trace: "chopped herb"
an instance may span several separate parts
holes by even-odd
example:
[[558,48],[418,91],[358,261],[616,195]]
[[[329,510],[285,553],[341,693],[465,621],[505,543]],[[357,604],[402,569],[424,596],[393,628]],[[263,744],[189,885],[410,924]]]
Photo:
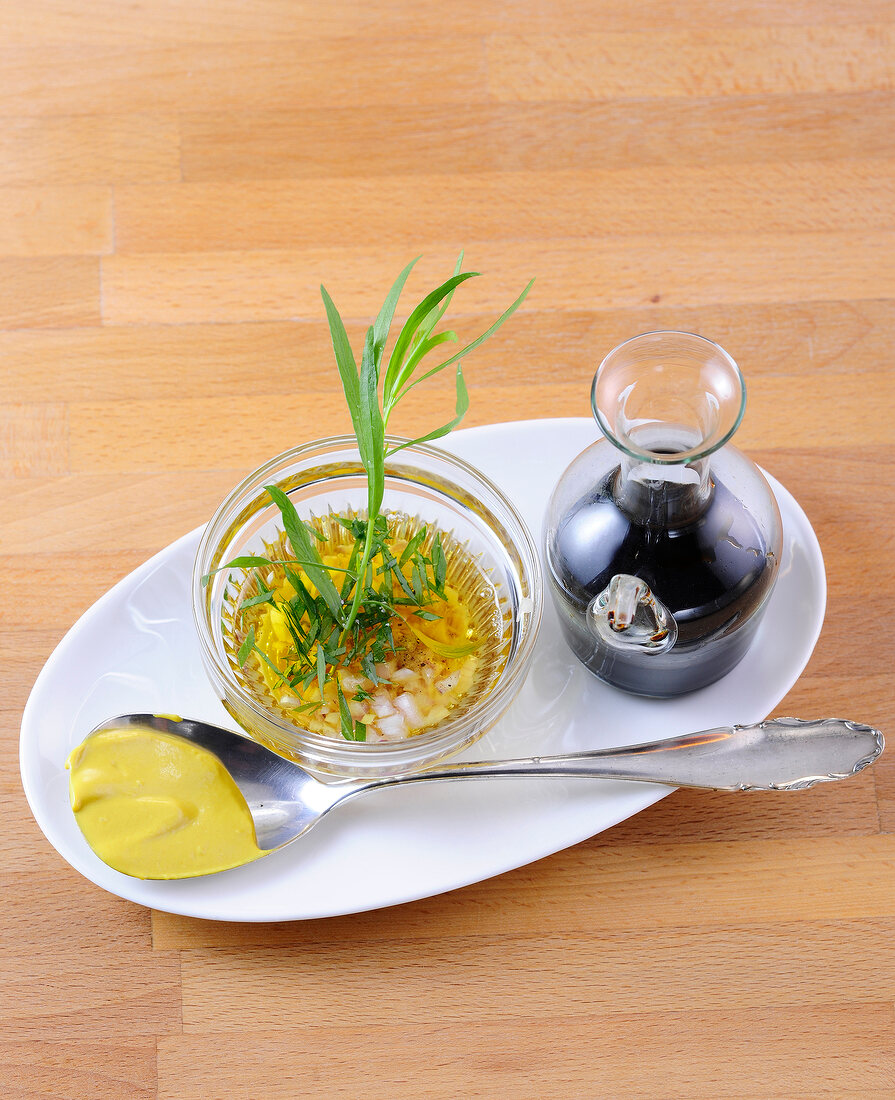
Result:
[[322,645],[318,644],[316,652],[316,661],[318,685],[321,699],[323,699],[326,676],[326,668],[325,651]]
[[321,705],[318,700],[314,700],[308,703],[298,704],[290,707],[289,709],[296,713],[308,713],[319,709]]
[[433,543],[431,554],[431,560],[435,574],[434,588],[439,594],[443,594],[447,571],[447,563],[440,535],[441,534],[437,534]]
[[426,536],[427,532],[427,528],[423,525],[409,541],[401,555],[399,564],[404,565],[414,554]]
[[275,594],[271,591],[264,591],[257,595],[246,599],[241,602],[238,609],[241,612],[247,609],[260,604],[272,602]]
[[350,740],[359,740],[356,736],[354,722],[349,710],[348,705],[343,693],[341,685],[337,676],[336,681],[336,686],[339,709],[342,734],[345,739]]
[[255,644],[255,633],[254,626],[251,626],[238,652],[238,659],[240,667],[244,666],[250,653],[253,649]]

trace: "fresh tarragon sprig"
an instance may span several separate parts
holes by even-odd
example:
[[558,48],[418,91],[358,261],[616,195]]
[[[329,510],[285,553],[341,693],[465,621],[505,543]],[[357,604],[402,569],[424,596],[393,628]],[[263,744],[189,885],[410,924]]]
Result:
[[[386,363],[385,350],[399,297],[418,258],[407,265],[394,282],[373,325],[367,330],[359,369],[341,317],[326,288],[321,286],[335,357],[367,481],[367,520],[339,521],[350,527],[356,543],[338,589],[314,542],[320,534],[301,520],[287,494],[274,484],[265,487],[281,514],[283,527],[295,557],[288,563],[257,555],[237,557],[222,568],[255,568],[283,564],[297,595],[281,607],[301,661],[285,672],[273,667],[250,629],[237,654],[241,666],[254,651],[282,682],[294,688],[317,679],[321,698],[330,667],[335,677],[343,737],[349,740],[364,740],[365,728],[351,719],[338,676],[339,664],[359,660],[369,678],[376,684],[375,662],[382,660],[391,635],[390,617],[399,605],[410,605],[419,618],[437,618],[425,609],[432,597],[444,598],[445,562],[440,537],[436,534],[427,557],[420,548],[427,531],[420,529],[396,561],[387,545],[387,524],[381,514],[387,459],[404,447],[444,437],[461,422],[470,404],[461,365],[463,358],[494,334],[525,300],[533,280],[485,332],[433,367],[424,368],[423,361],[442,344],[458,341],[452,330],[435,331],[458,287],[479,273],[462,271],[462,253],[451,277],[420,300],[403,325]],[[456,400],[454,417],[429,433],[387,447],[386,436],[389,420],[396,406],[413,388],[456,363]],[[274,599],[258,573],[254,574],[260,591],[242,602],[239,612]],[[370,563],[382,554],[384,578],[380,589],[376,589]],[[290,567],[299,565],[318,592],[315,598]],[[410,562],[412,582],[406,579],[401,569]]]
[[[324,286],[320,288],[327,314],[335,356],[368,484],[368,527],[358,574],[362,577],[372,555],[374,519],[380,514],[384,491],[386,459],[404,447],[444,437],[461,422],[470,404],[462,371],[461,360],[496,332],[524,301],[534,280],[530,281],[519,296],[484,333],[435,366],[419,374],[423,359],[442,344],[458,340],[453,330],[434,331],[446,311],[457,287],[480,273],[462,272],[462,252],[452,276],[420,301],[407,318],[382,371],[385,346],[403,286],[418,258],[410,262],[395,280],[373,325],[367,329],[359,371],[341,316]],[[388,449],[384,443],[389,420],[396,406],[414,387],[456,363],[456,405],[454,418],[436,429]],[[361,585],[356,585],[344,628],[347,633],[355,622],[361,598]]]

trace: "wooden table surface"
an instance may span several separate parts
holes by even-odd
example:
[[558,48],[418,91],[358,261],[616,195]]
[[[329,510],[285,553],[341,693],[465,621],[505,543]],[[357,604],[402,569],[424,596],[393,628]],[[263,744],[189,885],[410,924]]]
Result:
[[[35,678],[61,636],[112,583],[207,518],[226,491],[253,466],[295,443],[348,429],[317,286],[324,281],[348,316],[355,344],[401,266],[422,254],[410,291],[430,289],[465,247],[468,267],[485,273],[454,300],[461,331],[484,327],[533,274],[538,281],[521,312],[466,364],[472,402],[466,425],[588,413],[589,381],[600,358],[621,339],[659,326],[695,330],[722,343],[743,367],[750,403],[736,442],[794,492],[819,535],[830,586],[825,626],[808,668],[774,713],[857,717],[895,734],[892,656],[895,241],[895,9],[889,0],[602,0],[325,3],[321,0],[9,0],[0,13],[0,552],[5,574],[2,629],[0,1095],[9,1098],[574,1097],[893,1097],[895,1083],[895,755],[848,782],[789,796],[679,793],[579,846],[469,888],[376,913],[277,925],[226,925],[156,913],[103,892],[66,865],[38,830],[21,791],[17,754],[21,713]],[[449,386],[435,387],[394,423],[404,435],[432,425],[433,408],[452,408]]]

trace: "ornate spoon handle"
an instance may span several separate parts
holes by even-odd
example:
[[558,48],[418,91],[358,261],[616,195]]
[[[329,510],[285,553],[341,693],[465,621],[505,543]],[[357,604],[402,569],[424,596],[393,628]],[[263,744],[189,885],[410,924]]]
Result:
[[851,777],[875,761],[884,749],[883,733],[870,726],[835,718],[807,721],[794,718],[777,718],[752,725],[723,727],[639,745],[574,754],[492,762],[488,761],[463,763],[394,780],[373,781],[370,787],[399,783],[494,776],[573,776],[640,781],[687,787],[722,790],[799,790],[819,783]]

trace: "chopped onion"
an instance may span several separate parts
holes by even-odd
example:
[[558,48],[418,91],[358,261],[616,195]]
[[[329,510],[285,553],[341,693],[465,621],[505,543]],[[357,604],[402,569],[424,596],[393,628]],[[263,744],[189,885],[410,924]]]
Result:
[[378,690],[371,698],[370,703],[375,714],[379,717],[386,717],[394,714],[395,710],[389,697],[384,690]]
[[435,685],[440,694],[444,694],[456,687],[460,678],[460,670],[458,669],[446,677],[438,681]]
[[402,713],[411,727],[420,728],[424,723],[424,719],[416,699],[412,694],[406,692],[395,698],[395,705]]
[[393,714],[379,719],[378,726],[384,738],[390,740],[400,740],[406,738],[408,734],[407,727],[403,715],[399,714]]

